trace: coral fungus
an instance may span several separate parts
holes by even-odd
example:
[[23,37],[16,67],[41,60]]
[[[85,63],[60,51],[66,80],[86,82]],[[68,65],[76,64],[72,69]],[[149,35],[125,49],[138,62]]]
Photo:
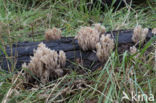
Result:
[[60,50],[62,51],[59,51],[59,63],[61,67],[64,67],[66,63],[66,56],[64,52],[65,51]]
[[137,48],[135,46],[131,46],[133,47],[130,47],[130,52],[131,54],[135,54],[137,52]]
[[153,28],[152,31],[152,33],[156,35],[156,28]]
[[[132,55],[136,54],[134,57],[134,58],[138,58],[140,54],[140,53],[137,53],[139,51],[135,46],[130,47],[130,53]],[[137,54],[136,53],[137,53]]]
[[61,38],[61,33],[62,33],[60,29],[53,27],[55,28],[49,29],[48,28],[45,32],[45,38],[47,41],[52,40],[57,40]]
[[78,32],[78,35],[75,36],[75,39],[78,39],[78,43],[79,45],[84,51],[89,50],[95,49],[96,47],[97,42],[99,42],[99,40],[100,36],[106,32],[106,31],[105,27],[100,24],[101,23],[99,23],[93,24],[93,27],[81,27]]
[[82,27],[79,31],[77,36],[75,37],[78,39],[78,43],[81,48],[85,51],[87,50],[91,50],[96,48],[96,44],[99,40],[99,36],[100,36],[99,32],[94,28],[90,27]]
[[[53,79],[57,77],[59,77],[63,75],[63,69],[61,69],[65,66],[66,60],[66,56],[64,52],[63,51],[59,51],[59,55],[56,51],[52,50],[51,50],[44,45],[46,44],[40,43],[38,46],[37,50],[34,51],[34,55],[31,59],[30,63],[28,65],[24,64],[23,63],[22,67],[27,68],[28,68],[29,71],[30,69],[30,73],[31,71],[33,75],[40,79],[42,83],[46,83],[47,82],[51,79]],[[26,79],[29,81],[31,81],[32,77],[30,74],[26,73]]]
[[114,41],[115,40],[111,39],[111,35],[109,34],[105,35],[107,36],[103,35],[101,36],[100,40],[101,41],[97,43],[96,46],[97,53],[96,54],[100,62],[102,62],[102,63],[106,61],[111,53],[112,49],[113,51],[114,45]]
[[106,28],[99,23],[95,23],[97,24],[93,24],[95,29],[98,30],[98,31],[100,34],[104,34],[106,32]]
[[144,41],[146,38],[148,31],[149,31],[148,28],[142,28],[141,25],[139,25],[134,28],[134,32],[132,38],[133,42],[137,43],[138,42],[144,42]]

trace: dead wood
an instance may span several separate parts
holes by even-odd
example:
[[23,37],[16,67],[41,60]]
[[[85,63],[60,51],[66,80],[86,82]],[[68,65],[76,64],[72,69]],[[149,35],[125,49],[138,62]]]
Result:
[[[92,70],[94,70],[100,66],[101,66],[101,64],[98,60],[96,56],[96,52],[94,50],[90,51],[82,51],[78,44],[78,41],[72,37],[63,37],[59,40],[53,41],[41,41],[46,44],[47,47],[53,50],[60,51],[58,50],[62,50],[66,53],[67,61],[66,67],[69,68],[75,68],[75,63],[76,65],[80,65],[86,68],[88,68]],[[6,52],[8,56],[6,56],[4,52],[0,51],[0,65],[2,69],[8,70],[8,66],[11,68],[15,67],[16,69],[20,69],[22,64],[25,62],[28,63],[30,60],[30,56],[33,56],[33,50],[37,48],[38,44],[42,42],[20,42],[12,45],[12,48],[8,47],[6,47]],[[126,50],[129,50],[130,46],[134,45],[134,44],[131,38],[132,38],[133,32],[132,30],[118,30],[120,31],[116,31],[108,32],[108,33],[112,34],[112,38],[115,40],[115,44],[119,47],[117,49],[120,54]],[[151,31],[150,29],[146,38],[146,42],[153,36],[155,35],[151,33]],[[12,64],[17,64],[13,66]]]

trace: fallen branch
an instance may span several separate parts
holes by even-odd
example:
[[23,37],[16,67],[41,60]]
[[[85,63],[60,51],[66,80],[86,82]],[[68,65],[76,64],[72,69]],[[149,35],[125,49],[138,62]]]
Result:
[[[72,37],[64,37],[59,40],[53,41],[46,42],[48,41],[42,41],[47,47],[53,50],[60,51],[58,50],[62,50],[66,53],[67,61],[66,67],[69,68],[74,68],[75,63],[83,66],[92,70],[93,70],[101,66],[101,64],[98,60],[96,56],[96,54],[94,50],[90,51],[82,51],[78,44],[78,41]],[[0,65],[2,69],[8,70],[8,68],[15,67],[16,69],[20,69],[22,64],[25,62],[28,63],[30,60],[30,56],[33,56],[33,50],[37,48],[38,44],[42,42],[20,42],[16,44],[11,45],[13,46],[11,47],[13,48],[7,47],[6,48],[7,57],[1,50],[0,53]],[[114,39],[116,44],[118,45],[118,52],[121,53],[125,51],[125,50],[129,50],[130,46],[134,45],[133,41],[132,40],[133,30],[121,30],[119,31],[115,31],[109,32],[107,33],[112,34],[112,38]],[[145,42],[147,42],[154,34],[153,35],[150,29],[147,36]],[[17,64],[14,66],[10,64],[12,64]]]

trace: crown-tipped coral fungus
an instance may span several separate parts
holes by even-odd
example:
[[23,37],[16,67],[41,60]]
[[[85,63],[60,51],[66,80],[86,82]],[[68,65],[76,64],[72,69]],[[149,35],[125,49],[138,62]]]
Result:
[[80,28],[80,29],[77,36],[75,37],[78,39],[78,43],[81,48],[85,51],[87,50],[91,50],[96,48],[96,44],[99,40],[99,36],[100,36],[99,32],[94,28],[90,27],[84,27]]
[[48,28],[45,32],[45,38],[47,41],[52,40],[57,40],[61,38],[61,33],[62,33],[60,29],[53,27],[55,28],[49,29]]
[[110,55],[112,50],[113,50],[114,46],[114,41],[115,40],[111,39],[111,35],[109,34],[105,35],[107,36],[103,35],[101,36],[100,40],[101,41],[97,43],[96,46],[97,53],[96,54],[100,62],[102,62],[102,63],[106,61]]
[[138,42],[144,42],[144,41],[146,38],[148,31],[149,31],[148,28],[142,28],[141,25],[139,25],[135,27],[133,33],[134,31],[132,38],[133,42],[137,43]]
[[106,32],[106,28],[99,23],[95,23],[97,24],[93,24],[95,29],[98,30],[98,31],[100,34],[104,34]]
[[[29,71],[30,69],[30,73],[31,71],[33,75],[40,79],[42,83],[45,83],[49,81],[49,79],[53,79],[57,77],[59,77],[63,75],[63,69],[61,69],[65,66],[66,62],[66,56],[64,52],[63,51],[59,51],[59,55],[55,50],[51,50],[44,45],[46,44],[40,43],[38,46],[37,50],[34,51],[34,55],[35,56],[31,57],[30,63],[28,65],[24,64],[23,66],[24,68],[28,68]],[[26,73],[27,77],[25,78],[29,81],[31,81],[32,77],[30,74]]]
[[152,31],[152,33],[156,35],[156,28],[153,28]]

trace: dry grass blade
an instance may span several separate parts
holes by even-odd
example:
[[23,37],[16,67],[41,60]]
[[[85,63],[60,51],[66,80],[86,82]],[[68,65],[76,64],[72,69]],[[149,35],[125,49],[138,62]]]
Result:
[[[64,77],[60,78],[61,80],[56,84],[54,86],[51,90],[50,94],[49,95],[46,100],[46,103],[48,103],[49,99],[50,98],[52,94],[55,90],[63,81],[66,77],[66,74]],[[56,97],[60,94],[56,95],[53,99],[58,98]]]
[[13,90],[12,89],[14,88],[12,88],[16,83],[21,74],[22,74],[23,70],[23,68],[18,74],[14,81],[13,82],[11,86],[6,94],[7,95],[3,98],[2,103],[8,103],[9,96],[11,95]]

